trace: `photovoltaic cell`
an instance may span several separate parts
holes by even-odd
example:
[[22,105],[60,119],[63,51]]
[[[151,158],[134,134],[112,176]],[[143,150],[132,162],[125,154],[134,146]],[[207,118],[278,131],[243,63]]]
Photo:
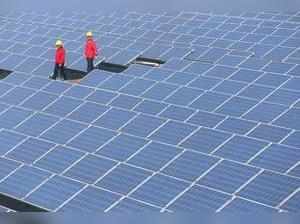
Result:
[[92,155],[88,155],[81,160],[74,166],[65,173],[65,176],[70,177],[73,179],[77,180],[82,182],[91,184],[94,183],[102,176],[113,167],[116,163],[110,160],[105,159],[97,157]]
[[177,158],[165,168],[162,172],[171,176],[190,181],[194,181],[210,168],[219,160],[213,157],[207,156],[206,156],[192,152],[185,152]]
[[121,165],[116,168],[98,182],[97,183],[96,185],[102,188],[104,188],[117,193],[126,194],[133,190],[134,188],[151,175],[151,172],[140,169],[126,165],[121,164]]
[[222,211],[226,212],[237,211],[248,213],[253,212],[275,212],[279,212],[275,209],[270,207],[265,206],[261,204],[256,203],[239,198],[235,198],[230,204],[225,207]]
[[[231,137],[231,135],[226,133],[221,132],[206,128],[202,128],[182,143],[181,146],[197,151],[206,153],[211,152],[214,150],[225,141],[229,138]],[[211,140],[214,139],[214,141]]]
[[33,162],[53,148],[55,144],[36,139],[32,138],[30,138],[27,140],[19,145],[7,154],[7,157],[15,160],[23,162],[29,164],[33,163]]
[[97,154],[106,156],[113,159],[117,160],[122,161],[126,160],[131,156],[138,150],[148,143],[148,141],[143,139],[123,134],[121,134],[100,149],[97,153]]
[[39,113],[37,113],[24,122],[16,128],[17,131],[30,136],[37,137],[57,122],[57,118],[47,115]]
[[61,173],[68,168],[77,161],[84,156],[83,152],[76,151],[62,146],[57,146],[43,157],[36,162],[35,165],[39,168],[55,173]]
[[[80,190],[84,185],[80,183],[63,177],[57,176],[55,176],[42,185],[41,187],[29,195],[25,200],[32,203],[37,204],[45,208],[53,210],[57,209],[60,206],[68,199]],[[42,196],[47,195],[46,198]]]
[[[92,187],[88,187],[80,193],[74,198],[60,209],[59,211],[67,212],[70,211],[75,211],[73,210],[84,212],[92,212],[103,211],[120,198],[120,196],[107,191],[106,191]],[[86,204],[83,207],[82,204]]]
[[[295,165],[299,160],[300,154],[292,148],[284,146],[274,144],[272,145],[266,149],[251,162],[253,165],[264,168],[270,170],[277,171],[283,173],[285,172]],[[281,155],[284,154],[284,159]]]
[[2,182],[0,184],[0,188],[1,192],[6,193],[4,194],[10,195],[16,198],[20,198],[24,197],[29,193],[35,188],[48,178],[49,178],[51,174],[45,171],[39,170],[39,169],[27,166],[23,166],[15,172]]
[[[268,172],[264,172],[253,180],[253,181],[238,193],[238,195],[266,204],[268,204],[272,206],[276,206],[282,201],[290,194],[296,190],[300,185],[299,180],[291,178],[287,176],[282,175]],[[267,193],[268,197],[262,197],[262,195],[266,195]],[[278,186],[283,186],[279,189]]]
[[198,184],[223,191],[229,193],[233,193],[239,189],[243,184],[250,180],[250,178],[251,178],[258,173],[259,169],[244,165],[227,161],[223,161],[214,168],[211,171],[198,181]]
[[115,132],[100,128],[92,127],[90,127],[72,140],[68,145],[74,147],[72,148],[77,148],[83,151],[90,152],[94,152],[96,151],[104,144],[109,140],[115,136],[116,134]]
[[226,194],[210,190],[209,189],[197,186],[194,186],[189,190],[185,193],[171,205],[168,208],[175,211],[198,212],[197,211],[205,210],[216,211],[223,204],[230,199],[231,196]]
[[132,194],[132,197],[139,200],[143,200],[146,202],[159,206],[163,207],[164,206],[173,198],[185,189],[188,185],[187,183],[168,177],[160,175],[156,175],[149,180],[145,183],[145,184]]
[[0,163],[1,161],[0,165],[1,169],[0,170],[0,180],[1,180],[17,169],[17,168],[22,164],[15,161],[10,160],[2,158],[0,158]]
[[235,136],[218,149],[214,154],[218,156],[232,160],[241,162],[245,162],[249,160],[268,145],[268,143],[266,142],[253,139],[246,137],[239,136]]

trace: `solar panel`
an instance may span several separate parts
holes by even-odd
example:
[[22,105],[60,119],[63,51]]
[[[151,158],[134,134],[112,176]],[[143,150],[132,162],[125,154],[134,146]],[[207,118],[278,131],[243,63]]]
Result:
[[[198,211],[202,209],[211,209],[215,211],[299,211],[299,139],[300,123],[299,94],[300,54],[299,15],[295,13],[265,12],[245,13],[202,13],[198,12],[132,13],[131,12],[101,13],[91,16],[86,13],[37,14],[33,13],[10,14],[4,15],[0,25],[0,69],[13,71],[0,81],[0,193],[49,211],[132,211],[151,210],[162,211]],[[101,50],[95,64],[102,62],[127,66],[119,73],[95,69],[82,79],[75,82],[47,80],[54,70],[54,51],[53,44],[58,36],[64,40],[67,51],[67,60],[69,69],[86,70],[86,62],[82,55],[85,36],[83,30],[93,30]],[[138,56],[162,61],[155,67],[133,63]],[[15,209],[4,206],[5,211]]]
[[135,59],[139,56],[139,53],[134,51],[124,50],[110,58],[107,62],[115,64],[126,65],[133,61]]
[[[299,180],[297,179],[290,179],[289,177],[285,176],[280,176],[280,174],[276,174],[267,172],[265,172],[260,175],[250,184],[238,193],[238,195],[244,196],[248,194],[253,188],[255,188],[254,192],[256,192],[249,198],[255,200],[255,199],[259,202],[272,205],[275,206],[279,204],[282,198],[286,198],[284,197],[291,192],[293,192],[299,185]],[[289,181],[290,184],[279,190],[275,186],[281,183],[281,181]],[[262,192],[263,194],[267,193],[271,196],[269,197],[263,197],[259,199],[258,198]],[[264,181],[269,180],[268,183]]]

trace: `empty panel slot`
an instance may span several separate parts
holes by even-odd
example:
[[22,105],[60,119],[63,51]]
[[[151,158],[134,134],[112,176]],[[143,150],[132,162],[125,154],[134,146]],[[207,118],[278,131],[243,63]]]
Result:
[[96,66],[96,68],[102,70],[114,73],[121,73],[127,69],[128,67],[128,66],[117,64],[116,64],[105,62],[104,61],[102,62]]
[[4,79],[12,73],[12,71],[1,69],[0,70],[0,80]]
[[137,57],[133,63],[136,64],[144,65],[149,66],[156,67],[160,67],[161,65],[166,63],[167,62],[160,59],[156,59],[143,57],[138,57],[138,59]]
[[[64,80],[73,81],[78,81],[84,78],[88,73],[83,71],[67,68],[64,68],[64,72],[66,79]],[[58,79],[63,79],[63,78],[62,74],[59,74],[57,78]]]
[[65,67],[64,73],[65,71],[66,79],[67,80],[80,80],[86,76],[87,74],[87,72],[82,72],[84,71],[77,70],[66,68]]

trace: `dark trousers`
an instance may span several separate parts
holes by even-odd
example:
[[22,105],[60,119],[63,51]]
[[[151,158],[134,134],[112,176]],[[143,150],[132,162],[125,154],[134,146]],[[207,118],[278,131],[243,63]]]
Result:
[[88,73],[92,71],[94,68],[94,59],[92,58],[88,58],[86,59],[87,61],[87,71]]
[[57,77],[63,77],[64,80],[66,80],[66,78],[64,70],[64,64],[63,64],[60,66],[59,64],[55,64],[54,73],[52,77],[53,79],[57,79]]

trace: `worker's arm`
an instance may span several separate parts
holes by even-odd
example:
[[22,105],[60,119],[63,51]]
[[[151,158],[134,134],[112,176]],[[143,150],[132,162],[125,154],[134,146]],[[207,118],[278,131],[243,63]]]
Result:
[[67,65],[67,61],[66,50],[64,50],[63,55],[63,62],[66,67]]
[[84,57],[87,58],[88,52],[88,44],[86,44],[84,50]]
[[58,55],[59,66],[63,66],[61,65],[66,64],[66,56],[64,55],[66,55],[64,50],[62,51],[60,51]]
[[99,56],[98,55],[97,45],[95,41],[93,45],[95,56]]

